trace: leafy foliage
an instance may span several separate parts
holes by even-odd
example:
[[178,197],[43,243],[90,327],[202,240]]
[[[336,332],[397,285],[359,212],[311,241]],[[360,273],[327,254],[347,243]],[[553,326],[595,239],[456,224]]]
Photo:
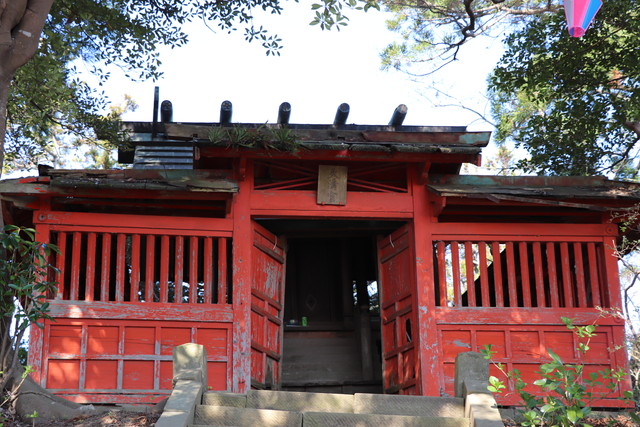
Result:
[[401,41],[390,43],[381,55],[383,68],[402,69],[414,75],[423,75],[430,74],[440,69],[446,64],[456,59],[462,45],[481,35],[495,36],[512,30],[512,26],[528,19],[532,16],[560,10],[560,6],[547,0],[403,0],[385,0],[381,2],[390,11],[394,13],[394,18],[387,22],[388,28],[401,36]]
[[499,142],[511,139],[530,153],[530,158],[518,165],[527,170],[563,175],[591,175],[611,172],[622,178],[636,178],[638,173],[637,144],[640,137],[640,65],[637,59],[640,48],[640,4],[633,0],[610,0],[605,3],[586,35],[579,39],[568,37],[562,14],[536,16],[531,18],[526,25],[506,38],[507,50],[490,79],[494,115],[498,125],[496,137]]
[[285,127],[272,127],[262,126],[255,128],[249,128],[237,125],[230,127],[224,127],[214,126],[210,129],[208,139],[215,144],[233,148],[261,148],[272,149],[280,151],[295,152],[299,147],[299,137],[292,129]]
[[179,47],[187,43],[187,34],[182,31],[183,24],[198,18],[217,23],[220,29],[230,32],[244,26],[246,40],[260,40],[268,53],[276,53],[280,48],[277,36],[269,35],[263,28],[255,28],[252,23],[252,11],[257,8],[279,14],[282,10],[278,0],[266,0],[213,2],[196,0],[177,2],[166,0],[146,1],[142,0],[101,2],[93,0],[56,0],[47,18],[38,51],[32,59],[18,70],[12,83],[8,105],[7,147],[7,162],[40,156],[55,139],[56,134],[65,133],[87,142],[98,140],[109,141],[114,147],[126,144],[128,137],[119,127],[117,114],[105,114],[107,99],[103,92],[92,87],[80,79],[76,67],[84,62],[102,83],[110,76],[105,67],[112,65],[120,67],[128,77],[140,79],[158,78],[161,74],[157,48],[161,46]]
[[[88,68],[102,85],[109,77],[109,66],[117,66],[131,79],[156,79],[162,75],[158,48],[164,46],[177,48],[188,42],[188,36],[184,30],[185,24],[201,18],[206,24],[228,33],[242,30],[246,41],[261,43],[267,55],[281,55],[282,42],[278,35],[254,23],[256,12],[279,14],[283,11],[283,0],[187,0],[178,2],[171,0],[113,0],[108,2],[93,0],[55,0],[46,21],[38,50],[31,60],[17,70],[12,83],[8,101],[6,147],[7,161],[14,166],[24,165],[24,159],[33,159],[43,155],[61,133],[69,134],[73,139],[91,143],[98,141],[109,141],[112,147],[127,145],[128,135],[119,128],[118,116],[108,112],[108,100],[104,93],[81,80],[77,67],[82,66]],[[349,20],[343,13],[344,9],[368,9],[377,5],[373,0],[323,0],[322,5],[313,5],[321,29],[341,28]]]
[[[592,391],[593,387],[604,387],[610,392],[614,392],[627,374],[624,370],[612,371],[608,369],[586,374],[583,364],[567,364],[552,350],[548,349],[550,361],[539,366],[539,378],[532,383],[539,388],[541,392],[535,394],[525,390],[530,385],[522,379],[521,373],[517,370],[507,372],[503,364],[494,364],[508,381],[512,381],[516,391],[522,399],[524,406],[521,414],[524,419],[522,426],[540,426],[545,425],[566,427],[579,425],[590,426],[583,421],[592,413],[591,403],[596,399],[606,397],[607,393],[597,393]],[[585,354],[590,350],[589,343],[596,334],[596,323],[580,326],[574,325],[573,319],[562,317],[564,325],[578,336],[578,353]],[[494,393],[503,393],[507,388],[502,379],[490,376],[488,390]],[[486,359],[490,359],[494,353],[488,344],[481,352]],[[640,418],[634,413],[629,413],[633,420],[638,423]],[[625,399],[632,399],[632,392],[625,392]]]
[[321,3],[313,3],[312,8],[315,12],[314,18],[309,25],[319,25],[322,30],[335,28],[339,31],[341,27],[347,25],[348,17],[341,13],[345,5],[350,8],[367,11],[372,8],[379,10],[380,6],[377,0],[322,0]]
[[49,303],[45,301],[45,295],[54,289],[55,284],[47,280],[48,274],[53,267],[48,264],[47,260],[49,255],[58,249],[54,246],[42,244],[35,240],[35,230],[11,225],[6,225],[0,236],[0,251],[4,256],[4,260],[0,264],[0,322],[2,322],[0,351],[1,383],[3,390],[17,367],[19,355],[16,350],[30,325],[41,326],[40,322],[44,319],[51,318],[47,315]]
[[503,37],[506,51],[490,79],[490,96],[492,100],[497,142],[512,141],[530,155],[517,166],[528,172],[564,175],[610,174],[618,178],[633,179],[638,178],[638,141],[640,137],[640,65],[637,60],[640,44],[640,4],[634,0],[607,0],[586,35],[578,39],[569,37],[561,4],[555,2],[532,0],[437,0],[415,1],[386,0],[382,3],[396,15],[387,25],[401,36],[401,41],[390,44],[382,54],[382,67],[401,69],[417,77],[431,74],[457,58],[461,46],[482,35]]

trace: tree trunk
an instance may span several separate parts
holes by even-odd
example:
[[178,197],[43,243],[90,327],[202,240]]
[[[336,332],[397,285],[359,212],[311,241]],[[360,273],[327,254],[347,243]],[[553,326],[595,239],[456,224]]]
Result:
[[1,176],[4,159],[4,145],[6,136],[7,116],[7,103],[11,81],[16,71],[33,57],[37,50],[46,19],[53,4],[54,0],[0,0],[0,176]]
[[[7,104],[11,77],[7,78],[2,73],[2,65],[0,65],[0,179],[2,176],[5,154],[5,144],[7,120]],[[4,227],[3,210],[0,208],[0,231]]]

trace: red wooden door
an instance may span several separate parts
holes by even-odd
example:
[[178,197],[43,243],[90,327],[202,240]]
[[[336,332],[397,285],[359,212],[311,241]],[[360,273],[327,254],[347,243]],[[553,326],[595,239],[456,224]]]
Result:
[[251,307],[251,384],[252,388],[265,389],[279,389],[280,380],[283,330],[285,271],[285,241],[254,222],[253,227],[252,268]]
[[413,241],[413,229],[409,223],[378,241],[378,266],[379,272],[383,351],[383,384],[385,393],[396,394],[420,394],[420,383],[417,378],[419,371],[418,347],[416,343],[418,335],[417,315],[415,304],[415,253]]

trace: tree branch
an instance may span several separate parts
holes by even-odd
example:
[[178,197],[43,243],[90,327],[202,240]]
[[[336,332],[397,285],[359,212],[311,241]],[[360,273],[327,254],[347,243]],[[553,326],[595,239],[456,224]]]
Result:
[[[27,62],[36,52],[45,22],[54,0],[19,0],[19,3],[26,2],[26,7],[19,21],[15,24],[11,30],[12,42],[11,47],[6,53],[3,48],[0,57],[3,63],[3,71],[5,75],[12,75],[16,70]],[[13,16],[14,20],[18,17]]]
[[2,0],[0,4],[0,45],[12,45],[12,33],[14,29],[19,23],[26,10],[27,4],[27,0],[12,0],[12,2],[7,5],[6,0]]

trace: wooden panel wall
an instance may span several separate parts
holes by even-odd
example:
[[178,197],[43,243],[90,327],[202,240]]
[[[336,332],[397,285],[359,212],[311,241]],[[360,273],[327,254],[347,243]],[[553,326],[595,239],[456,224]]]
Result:
[[44,329],[32,328],[29,362],[36,370],[34,379],[47,389],[75,401],[137,403],[156,401],[170,393],[172,385],[172,348],[187,342],[201,343],[207,351],[210,387],[215,390],[231,390],[233,374],[233,321],[230,250],[232,222],[224,219],[152,217],[120,215],[48,212],[35,214],[40,239],[59,245],[60,252],[50,260],[57,270],[50,273],[58,283],[57,291],[50,298],[52,320],[45,322]]
[[42,371],[41,385],[57,394],[78,402],[140,403],[157,401],[169,394],[172,388],[172,351],[175,346],[190,342],[201,343],[207,351],[209,387],[213,390],[230,390],[232,342],[231,322],[188,322],[140,320],[57,319],[45,323],[43,334]]
[[[453,393],[455,355],[461,352],[478,351],[490,343],[496,352],[495,361],[504,363],[508,370],[519,369],[525,381],[530,382],[539,377],[536,372],[541,364],[549,360],[548,350],[555,351],[565,363],[585,363],[585,373],[608,369],[615,370],[626,366],[627,360],[624,348],[624,322],[614,316],[601,314],[598,308],[620,308],[620,293],[618,271],[613,249],[617,227],[611,224],[565,224],[561,226],[550,224],[449,224],[439,224],[432,240],[435,287],[432,294],[436,304],[437,331],[442,367],[441,387],[448,395]],[[598,323],[597,334],[590,342],[591,349],[585,356],[577,351],[577,337],[560,321],[563,316],[575,319],[578,325]],[[599,401],[596,406],[620,407],[622,391],[630,389],[630,381],[623,381],[614,393]],[[506,394],[498,398],[499,404],[514,405],[520,402],[510,383]],[[494,366],[492,374],[499,374]],[[599,393],[604,388],[592,390]]]
[[[519,370],[524,381],[530,384],[525,390],[534,393],[540,393],[540,388],[532,384],[534,380],[540,378],[538,371],[541,364],[551,360],[548,354],[548,349],[552,350],[566,363],[580,363],[585,365],[585,375],[594,372],[622,367],[626,364],[625,350],[616,349],[616,345],[622,342],[625,327],[610,320],[597,328],[597,335],[589,342],[591,350],[584,355],[577,351],[578,343],[577,336],[562,324],[551,324],[551,319],[544,322],[548,324],[536,324],[522,320],[522,324],[454,324],[446,322],[447,315],[441,313],[438,329],[441,356],[443,364],[443,390],[448,395],[454,395],[455,356],[460,352],[479,351],[486,345],[490,344],[496,353],[493,358],[494,362],[504,364],[508,371]],[[614,393],[608,394],[605,400],[599,400],[596,406],[607,406],[618,407],[622,404],[617,398],[622,397],[622,391],[629,388],[629,384],[626,380]],[[516,405],[521,402],[510,381],[505,381],[508,387],[505,393],[497,397],[498,403],[504,405]],[[544,316],[549,319],[558,318],[569,313],[558,312]],[[491,375],[505,379],[495,366],[491,366]],[[606,388],[602,386],[591,389],[594,393],[607,392]]]

